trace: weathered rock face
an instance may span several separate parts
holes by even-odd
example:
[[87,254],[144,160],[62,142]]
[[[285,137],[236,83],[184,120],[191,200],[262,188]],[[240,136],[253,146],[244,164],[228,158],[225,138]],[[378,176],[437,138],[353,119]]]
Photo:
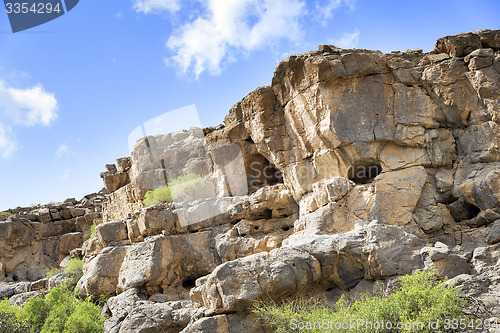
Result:
[[161,293],[174,300],[186,298],[196,279],[213,271],[219,264],[252,254],[271,250],[281,246],[282,241],[292,233],[294,222],[298,215],[298,209],[289,192],[283,185],[275,185],[261,189],[249,196],[231,198],[226,213],[188,226],[182,226],[179,215],[185,208],[176,204],[159,204],[140,210],[125,221],[121,220],[103,223],[96,227],[96,238],[86,241],[83,247],[86,260],[85,273],[79,284],[81,296],[113,295],[135,287],[148,296]]
[[[498,156],[498,124],[494,121],[498,116],[498,86],[499,75],[493,65],[496,49],[481,49],[481,35],[496,36],[497,32],[482,32],[471,35],[477,43],[467,44],[470,49],[457,52],[461,58],[454,57],[453,45],[463,49],[453,38],[446,39],[446,50],[439,41],[436,49],[440,54],[424,54],[418,51],[384,54],[375,51],[331,49],[290,57],[280,64],[276,70],[272,85],[257,90],[246,97],[226,120],[226,129],[237,123],[243,123],[248,134],[265,157],[282,172],[284,180],[303,209],[312,210],[319,205],[308,198],[316,190],[314,185],[326,178],[341,177],[368,181],[379,174],[419,166],[440,174],[451,173],[446,185],[453,184],[453,194],[455,198],[466,196],[468,202],[482,209],[498,208],[498,201],[495,196],[483,191],[498,192],[495,184]],[[406,190],[414,193],[414,199],[409,201],[407,210],[412,212],[420,194],[416,188]],[[482,159],[490,164],[482,174],[474,173]],[[488,59],[483,67],[472,64],[472,59]],[[406,214],[404,223],[411,219],[411,215]],[[472,192],[476,193],[480,200],[476,200]]]
[[[84,275],[78,283],[80,296],[112,296],[107,303],[105,332],[270,332],[269,328],[249,314],[249,308],[256,299],[284,300],[290,297],[321,297],[333,301],[341,294],[354,294],[375,289],[376,281],[387,281],[420,268],[434,268],[440,276],[447,276],[488,307],[490,316],[500,316],[497,287],[500,232],[500,99],[500,31],[483,30],[439,39],[431,54],[418,50],[386,53],[368,50],[345,50],[322,44],[317,51],[290,57],[278,65],[271,84],[253,91],[231,109],[222,126],[153,135],[138,140],[129,158],[120,159],[101,175],[110,193],[103,208],[104,223],[96,228],[96,237],[83,243]],[[189,192],[174,193],[172,202],[145,207],[142,202],[145,192],[169,184],[173,192],[180,176],[194,173],[199,178]],[[37,237],[31,222],[10,220],[0,225],[10,235],[7,249],[27,247]],[[86,237],[73,232],[61,237],[57,247],[66,252]],[[0,289],[0,296],[37,291],[25,284]],[[12,271],[14,256],[2,260],[0,270]],[[46,214],[40,214],[39,225],[43,225]],[[27,294],[14,298],[21,303]]]
[[0,282],[7,282],[28,280],[34,281],[45,276],[47,270],[57,266],[74,249],[80,247],[90,234],[90,226],[95,219],[99,219],[101,214],[101,206],[107,193],[105,190],[98,193],[87,195],[81,200],[69,199],[62,203],[49,204],[44,206],[22,207],[9,210],[11,217],[0,219]]
[[[497,222],[500,218],[499,95],[500,31],[479,31],[439,39],[433,52],[426,54],[419,50],[388,53],[366,50],[344,50],[322,44],[317,51],[290,57],[278,65],[271,85],[259,88],[231,108],[223,126],[152,136],[139,140],[133,151],[129,169],[108,170],[109,189],[113,190],[104,209],[104,215],[119,221],[101,227],[102,235],[84,246],[87,262],[86,276],[80,280],[82,295],[118,294],[117,299],[135,289],[142,297],[162,299],[165,305],[189,298],[195,310],[183,332],[236,331],[242,330],[264,332],[268,329],[261,324],[249,328],[248,308],[255,299],[281,300],[289,297],[336,294],[351,288],[363,290],[370,282],[409,273],[416,268],[434,268],[440,276],[480,278],[482,289],[476,292],[497,313],[498,306],[487,291],[494,278],[484,275],[495,261],[497,243],[500,239]],[[171,179],[193,171],[211,183],[213,191],[198,197],[183,197],[173,203],[142,208],[141,201],[145,191],[168,183]],[[109,319],[109,332],[129,332],[143,313],[155,313],[152,307],[144,305],[136,314],[126,311]],[[151,331],[163,331],[162,324],[157,324]],[[176,322],[170,325],[179,331],[181,326]],[[124,185],[126,171],[131,183]],[[169,322],[168,315],[158,323]]]

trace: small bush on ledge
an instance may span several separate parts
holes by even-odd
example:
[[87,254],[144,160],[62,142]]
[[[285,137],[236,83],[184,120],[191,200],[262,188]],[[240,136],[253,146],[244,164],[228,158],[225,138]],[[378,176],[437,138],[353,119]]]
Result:
[[165,186],[157,189],[156,190],[148,191],[147,192],[143,201],[144,205],[148,207],[154,204],[161,203],[171,202],[173,198],[172,197],[171,191],[169,187]]
[[74,280],[75,282],[79,280],[82,277],[83,273],[83,260],[75,258],[71,258],[68,263],[64,269],[64,273]]
[[47,279],[52,277],[62,272],[60,268],[59,268],[53,267],[55,268],[51,268],[51,269],[46,271],[45,279],[46,277]]
[[194,173],[189,173],[189,174],[177,177],[169,182],[169,186],[165,186],[151,191],[147,191],[143,201],[144,205],[148,207],[154,204],[161,203],[172,202],[176,198],[196,198],[196,192],[205,184],[205,180],[200,176]]
[[0,217],[4,217],[7,218],[13,215],[12,213],[6,211],[2,211],[1,213],[0,211]]
[[347,302],[343,295],[333,308],[319,301],[312,301],[298,300],[286,302],[279,305],[273,302],[257,302],[252,311],[278,332],[460,332],[464,330],[460,328],[461,323],[468,324],[476,322],[464,315],[463,310],[466,304],[457,288],[445,285],[444,281],[438,281],[434,271],[425,270],[413,272],[413,274],[401,277],[399,286],[393,293],[386,297],[382,295],[364,296],[352,303]]
[[105,222],[102,218],[96,217],[95,217],[91,226],[90,227],[90,235],[89,239],[95,238],[96,236],[95,230],[98,225]]

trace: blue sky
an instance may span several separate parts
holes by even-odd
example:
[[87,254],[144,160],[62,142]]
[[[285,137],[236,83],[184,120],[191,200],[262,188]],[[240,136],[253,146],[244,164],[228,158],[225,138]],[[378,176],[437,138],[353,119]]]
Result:
[[55,20],[30,30],[12,34],[5,11],[0,12],[0,210],[26,205],[59,201],[97,191],[103,186],[99,174],[106,164],[128,154],[128,135],[138,126],[148,120],[169,111],[192,104],[196,105],[202,126],[221,124],[230,107],[258,86],[270,84],[275,66],[289,55],[316,49],[318,44],[334,44],[344,47],[377,49],[385,51],[421,48],[430,52],[437,37],[488,28],[500,29],[500,2],[493,0],[459,1],[276,0],[81,0],[79,4],[70,12]]

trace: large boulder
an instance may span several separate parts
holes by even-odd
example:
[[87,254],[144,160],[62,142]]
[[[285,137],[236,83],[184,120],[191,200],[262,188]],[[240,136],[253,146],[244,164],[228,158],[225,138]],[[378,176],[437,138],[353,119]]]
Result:
[[377,279],[410,273],[414,270],[423,267],[423,262],[419,252],[423,242],[415,236],[404,231],[400,227],[383,224],[373,221],[369,224],[346,233],[331,235],[309,235],[305,237],[293,234],[289,239],[285,240],[283,250],[289,248],[298,248],[306,251],[320,261],[322,277],[320,282],[328,288],[337,287],[343,289],[351,288],[363,279]]
[[80,296],[84,297],[89,296],[98,297],[101,295],[106,296],[110,296],[115,294],[118,281],[119,272],[124,258],[127,253],[128,247],[126,246],[120,246],[116,247],[108,247],[103,250],[94,258],[84,265],[84,274],[78,282],[77,289]]
[[228,313],[243,310],[249,307],[253,301],[259,299],[266,300],[270,299],[279,300],[285,297],[299,294],[307,288],[309,284],[313,283],[321,277],[321,272],[319,262],[305,251],[296,249],[276,249],[269,252],[259,253],[243,258],[234,260],[220,265],[211,273],[207,276],[197,280],[197,286],[191,290],[191,299],[200,305],[205,307],[209,313]]
[[254,315],[243,313],[238,313],[236,314],[224,314],[208,317],[203,317],[189,324],[186,328],[181,331],[181,333],[214,332],[218,332],[237,333],[241,332],[252,333],[270,333],[274,331],[273,329],[265,325],[265,321]]

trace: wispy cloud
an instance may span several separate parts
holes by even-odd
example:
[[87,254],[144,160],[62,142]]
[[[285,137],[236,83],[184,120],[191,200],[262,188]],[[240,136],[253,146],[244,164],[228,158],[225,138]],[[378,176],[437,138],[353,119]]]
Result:
[[71,173],[71,169],[66,169],[64,173],[59,177],[62,181],[63,180],[69,179]]
[[316,4],[315,12],[316,16],[320,18],[322,25],[326,25],[333,17],[336,10],[343,6],[347,7],[351,10],[354,10],[355,6],[355,0],[329,0],[325,1],[323,0],[319,0]]
[[14,137],[13,138],[12,130],[11,128],[5,125],[0,122],[0,155],[3,159],[7,159],[11,157],[14,152],[18,149],[18,144]]
[[204,12],[193,20],[183,25],[172,34],[167,43],[167,47],[176,54],[167,60],[167,63],[176,65],[185,73],[192,73],[197,78],[202,72],[207,71],[213,74],[219,74],[223,66],[236,60],[237,56],[251,52],[284,39],[297,41],[301,33],[299,19],[305,12],[305,2],[298,0],[213,0],[204,2],[206,6]]
[[339,38],[331,40],[331,43],[339,47],[344,48],[354,48],[358,45],[360,33],[357,29],[353,32],[344,34]]
[[56,151],[55,154],[56,159],[60,159],[63,155],[67,153],[69,148],[67,144],[64,143],[60,145]]
[[69,138],[59,145],[54,154],[54,155],[56,159],[60,159],[65,156],[68,155],[75,157],[79,156],[78,155],[72,147],[74,145],[70,144],[73,140]]
[[32,87],[21,89],[12,87],[0,79],[0,156],[3,158],[9,158],[18,149],[19,145],[15,139],[13,126],[19,126],[30,127],[40,125],[47,126],[57,118],[58,103],[53,93],[46,92],[40,83]]
[[134,0],[134,8],[137,12],[141,12],[145,14],[159,14],[165,12],[173,12],[171,13],[177,12],[180,8],[180,0]]

